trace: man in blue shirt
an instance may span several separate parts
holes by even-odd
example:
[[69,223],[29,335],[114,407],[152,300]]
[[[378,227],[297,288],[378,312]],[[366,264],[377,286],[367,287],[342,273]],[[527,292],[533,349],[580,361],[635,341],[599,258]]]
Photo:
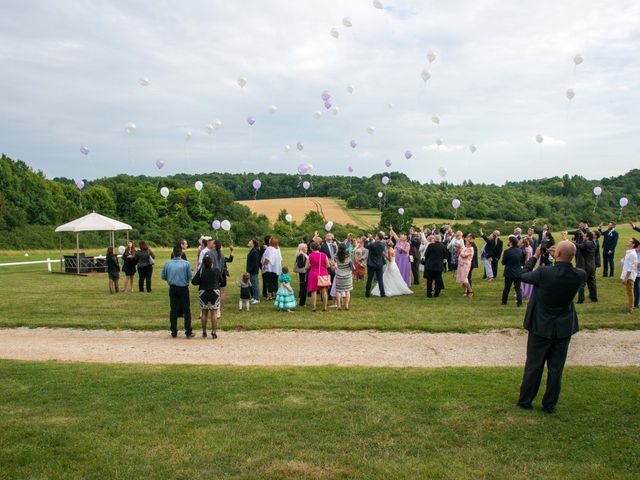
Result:
[[190,338],[194,336],[192,332],[189,292],[189,285],[192,275],[190,263],[181,258],[182,254],[182,249],[176,245],[173,250],[172,258],[165,264],[162,270],[161,278],[169,284],[170,314],[170,319],[171,337],[177,338],[177,325],[178,311],[182,311],[184,314],[185,337]]

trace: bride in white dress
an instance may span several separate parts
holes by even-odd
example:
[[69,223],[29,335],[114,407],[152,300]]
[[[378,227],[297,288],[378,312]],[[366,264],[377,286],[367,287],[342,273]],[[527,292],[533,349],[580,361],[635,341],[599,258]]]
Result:
[[[383,272],[383,283],[386,297],[394,296],[405,295],[414,293],[407,285],[402,277],[399,269],[395,261],[395,253],[392,242],[389,242],[387,252],[385,255],[387,262]],[[379,286],[377,285],[371,290],[371,295],[376,296],[380,296]]]

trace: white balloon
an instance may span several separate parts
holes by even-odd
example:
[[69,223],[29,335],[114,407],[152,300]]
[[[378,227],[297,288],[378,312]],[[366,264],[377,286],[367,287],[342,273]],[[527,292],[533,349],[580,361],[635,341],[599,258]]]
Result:
[[429,51],[427,54],[427,58],[429,62],[429,63],[433,63],[437,58],[437,53],[433,52],[434,51]]
[[336,28],[332,28],[330,31],[330,35],[335,38],[339,38],[339,32]]
[[320,119],[322,115],[322,112],[318,110],[313,113],[313,117],[316,119]]
[[143,77],[138,80],[139,85],[144,86],[150,86],[151,84],[151,83],[147,77]]
[[199,181],[196,181],[195,184],[195,188],[197,191],[201,191],[203,187],[203,182]]
[[383,3],[379,0],[373,0],[373,4],[374,8],[379,9],[383,9],[384,7]]
[[442,167],[441,166],[438,170],[438,173],[440,177],[445,178],[448,172],[446,168]]
[[579,65],[583,63],[584,59],[581,54],[576,54],[573,60],[576,65]]
[[600,196],[602,193],[602,188],[598,186],[596,186],[593,190],[594,195],[596,196]]
[[543,143],[544,139],[543,135],[541,134],[537,134],[535,138],[536,142],[540,144]]
[[625,197],[621,197],[619,200],[619,204],[621,208],[623,208],[627,206],[629,202],[629,200]]
[[325,229],[327,232],[331,231],[333,225],[332,222],[327,222],[325,225]]
[[389,109],[393,109],[394,106],[393,103],[388,103],[387,106]]
[[372,134],[375,132],[375,127],[373,126],[368,126],[367,129],[367,133]]
[[434,115],[433,117],[432,115],[432,122],[435,124],[439,125],[441,120],[439,116],[438,115]]
[[400,207],[399,209],[398,207],[398,214],[403,215],[404,215],[405,211],[404,208]]
[[209,135],[213,135],[215,132],[215,128],[213,124],[209,124],[206,126],[206,130],[208,134]]
[[311,173],[312,172],[314,168],[313,164],[309,163],[308,163],[305,165],[307,169],[307,173]]
[[431,76],[430,72],[425,69],[421,72],[421,77],[424,82],[426,83],[431,77]]
[[186,131],[184,135],[185,141],[190,141],[193,135],[191,131]]
[[337,115],[339,111],[339,107],[337,106],[332,106],[331,111],[333,115]]
[[287,222],[291,223],[293,219],[292,215],[290,214],[286,214],[285,219]]
[[475,153],[477,149],[476,145],[475,144],[471,144],[469,147],[469,148],[471,152],[471,153]]
[[125,246],[121,245],[118,247],[118,251],[122,256],[126,250]]
[[378,198],[382,198],[383,196],[383,192],[378,192],[377,194]]
[[436,143],[438,146],[442,146],[444,143],[444,142],[443,138],[439,137],[438,137],[436,141]]
[[566,96],[570,102],[575,96],[575,92],[572,88],[568,88],[566,92]]
[[352,23],[350,18],[348,17],[344,17],[342,20],[342,25],[345,27],[352,27]]
[[135,134],[137,129],[136,125],[132,122],[128,122],[130,123],[127,123],[124,130],[127,135],[130,136],[134,135]]
[[223,220],[221,223],[221,228],[226,231],[229,231],[231,227],[231,222],[230,224],[229,220]]
[[218,119],[215,119],[212,123],[213,126],[215,130],[218,130],[222,125],[222,121]]
[[246,86],[247,82],[247,78],[242,76],[237,78],[237,83],[241,88],[243,88]]
[[163,187],[160,189],[160,193],[163,198],[167,198],[168,197],[170,192],[168,188],[167,187]]
[[286,144],[284,146],[283,144],[282,150],[283,148],[283,152],[287,153],[289,152],[291,148],[290,145]]
[[349,84],[347,84],[346,87],[346,91],[351,94],[354,92],[354,89],[353,85]]
[[278,109],[278,107],[277,106],[272,104],[268,108],[268,112],[271,114],[275,114]]

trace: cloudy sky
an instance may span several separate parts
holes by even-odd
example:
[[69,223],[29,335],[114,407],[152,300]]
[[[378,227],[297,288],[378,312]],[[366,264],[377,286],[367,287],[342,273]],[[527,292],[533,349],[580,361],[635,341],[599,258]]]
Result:
[[[304,1],[253,0],[151,1],[26,0],[0,2],[0,151],[45,172],[47,176],[94,178],[123,172],[154,175],[158,158],[166,162],[162,173],[227,171],[232,172],[294,172],[299,163],[313,163],[315,175],[346,174],[350,164],[359,176],[383,171],[386,158],[392,161],[392,168],[422,182],[438,178],[438,167],[446,167],[449,181],[501,182],[569,173],[594,178],[617,175],[639,166],[640,101],[640,3],[635,0],[599,1],[582,0],[519,2],[493,0],[387,1],[381,11],[370,0]],[[337,114],[325,109],[320,95],[330,90]],[[210,136],[206,128],[218,118],[223,125]],[[137,126],[134,136],[124,134],[129,121]],[[420,74],[426,68],[432,76],[425,84]],[[575,68],[574,55],[582,54],[584,62]],[[437,52],[437,59],[429,65],[427,52]],[[238,76],[248,79],[244,89],[237,85]],[[570,103],[565,94],[570,87],[576,94]],[[90,149],[86,157],[78,151],[83,144]],[[343,27],[343,17],[349,17],[353,27]],[[139,79],[148,78],[150,86],[140,86]],[[544,143],[536,143],[535,134],[543,134]],[[433,114],[441,117],[440,126],[432,122]],[[302,153],[295,148],[298,141],[305,143]],[[268,113],[269,105],[277,105],[277,113]],[[409,149],[414,154],[408,161],[403,154]],[[248,116],[256,118],[253,126],[247,125]],[[336,27],[338,39],[329,33]],[[472,155],[469,144],[478,146]]]

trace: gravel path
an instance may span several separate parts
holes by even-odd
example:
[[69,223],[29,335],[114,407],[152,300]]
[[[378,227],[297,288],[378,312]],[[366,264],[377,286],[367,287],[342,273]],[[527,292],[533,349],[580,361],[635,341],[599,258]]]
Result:
[[[240,332],[221,332],[217,340],[196,337],[188,340],[183,336],[173,339],[165,332],[145,332],[39,328],[35,329],[18,328],[14,329],[0,329],[0,358],[18,360],[51,360],[108,363],[187,364],[282,366],[287,365],[307,366],[320,365],[414,367],[481,366],[522,366],[525,358],[526,332],[519,330],[506,330],[467,334],[451,333],[400,333],[365,331],[339,331],[335,332],[300,330],[292,331],[277,330]],[[580,332],[573,337],[568,359],[568,365],[611,366],[640,366],[640,331],[597,330]]]

